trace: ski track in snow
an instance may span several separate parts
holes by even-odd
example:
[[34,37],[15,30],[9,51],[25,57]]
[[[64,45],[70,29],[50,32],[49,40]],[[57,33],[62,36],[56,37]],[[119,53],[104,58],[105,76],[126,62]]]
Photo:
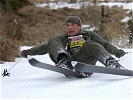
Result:
[[[10,77],[2,77],[1,75],[1,98],[4,99],[83,99],[89,99],[94,100],[92,99],[102,100],[106,99],[107,100],[114,100],[118,99],[123,100],[129,100],[133,99],[132,94],[133,93],[132,88],[132,84],[133,78],[128,76],[111,75],[94,73],[91,77],[80,79],[71,79],[67,78],[62,74],[34,67],[29,64],[27,59],[23,58],[18,58],[17,57],[16,62],[7,62],[1,65],[2,70],[5,68],[9,69],[12,66],[20,59],[21,59],[10,71],[11,74]],[[129,69],[132,69],[132,53],[129,53],[120,59],[120,63],[124,66]],[[45,62],[50,64],[54,64],[50,59],[48,55],[48,54],[44,55],[38,56],[33,56],[40,61]],[[133,50],[131,49],[124,49],[125,51],[130,52]],[[101,63],[97,62],[97,65],[102,65]],[[27,47],[24,47],[20,49],[27,49]]]

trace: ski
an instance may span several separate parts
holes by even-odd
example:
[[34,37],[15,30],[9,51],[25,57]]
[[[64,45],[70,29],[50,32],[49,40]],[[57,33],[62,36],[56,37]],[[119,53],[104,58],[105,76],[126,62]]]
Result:
[[48,70],[60,73],[65,75],[66,76],[74,77],[79,78],[83,78],[85,77],[81,74],[84,73],[98,73],[109,74],[118,75],[129,76],[133,76],[133,72],[132,70],[124,69],[108,68],[108,67],[93,65],[87,64],[75,61],[73,61],[71,62],[73,66],[77,71],[74,71],[67,69],[52,65],[44,63],[39,61],[34,58],[31,58],[28,60],[29,62],[32,66]]
[[56,66],[44,63],[39,61],[34,58],[31,58],[28,60],[29,62],[32,66],[40,68],[45,69],[56,72],[63,74],[64,74],[64,75],[69,77],[70,75],[70,77],[83,78],[83,77],[79,72],[75,72],[67,69]]
[[124,69],[111,68],[102,66],[92,65],[79,62],[73,61],[72,62],[72,63],[76,70],[81,71],[79,72],[93,73],[98,73],[111,74],[118,75],[129,76],[133,76],[133,71],[132,70]]

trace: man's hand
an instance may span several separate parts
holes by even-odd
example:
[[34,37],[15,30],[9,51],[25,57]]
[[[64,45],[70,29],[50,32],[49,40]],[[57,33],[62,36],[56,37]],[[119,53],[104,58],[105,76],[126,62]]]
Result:
[[24,50],[21,52],[21,56],[25,58],[27,58],[28,55],[32,55],[31,52],[31,50]]
[[125,51],[121,49],[116,49],[118,50],[114,50],[116,51],[114,52],[116,57],[120,58],[121,57],[125,55],[127,53]]

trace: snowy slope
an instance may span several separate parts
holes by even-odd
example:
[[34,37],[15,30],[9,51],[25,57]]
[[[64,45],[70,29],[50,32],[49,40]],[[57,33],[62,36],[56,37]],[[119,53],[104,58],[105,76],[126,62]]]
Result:
[[[1,75],[1,98],[4,99],[78,99],[88,99],[92,100],[93,99],[100,100],[108,99],[113,100],[118,99],[129,100],[133,99],[132,83],[133,79],[132,77],[124,76],[111,75],[99,74],[93,74],[91,77],[82,79],[71,79],[67,78],[63,75],[58,73],[42,69],[36,68],[32,66],[28,63],[27,59],[23,58],[15,65],[15,67],[10,70],[10,74],[11,73],[10,77],[2,77]],[[120,59],[120,63],[124,66],[129,69],[132,69],[132,53],[129,53],[122,58]],[[39,60],[44,62],[53,64],[54,63],[50,60],[48,55],[44,55],[40,56],[33,56]],[[9,68],[15,64],[20,58],[16,59],[16,62],[7,62],[1,65],[2,70],[5,68]],[[130,49],[125,49],[125,51],[129,52],[133,51]],[[97,65],[102,65],[98,61]],[[27,49],[27,47],[23,47],[22,49]]]

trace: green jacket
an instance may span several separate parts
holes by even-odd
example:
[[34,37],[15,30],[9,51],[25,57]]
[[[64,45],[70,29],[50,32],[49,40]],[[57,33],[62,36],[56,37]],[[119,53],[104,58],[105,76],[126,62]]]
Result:
[[[84,39],[84,40],[88,40],[88,39],[98,43],[102,45],[110,54],[115,55],[115,52],[114,52],[117,48],[112,45],[107,41],[102,38],[97,34],[91,31],[81,30],[78,34],[78,35],[82,35]],[[49,51],[49,47],[48,43],[44,43],[44,44],[39,45],[30,49],[31,50],[31,54],[34,55],[42,55],[48,53],[50,54],[51,59],[55,62],[56,62],[56,59],[52,57],[54,56],[49,53],[50,50]],[[66,34],[62,35],[61,35],[57,37],[52,37],[58,39],[62,44],[64,47],[64,49],[67,45],[68,39],[68,35]]]

